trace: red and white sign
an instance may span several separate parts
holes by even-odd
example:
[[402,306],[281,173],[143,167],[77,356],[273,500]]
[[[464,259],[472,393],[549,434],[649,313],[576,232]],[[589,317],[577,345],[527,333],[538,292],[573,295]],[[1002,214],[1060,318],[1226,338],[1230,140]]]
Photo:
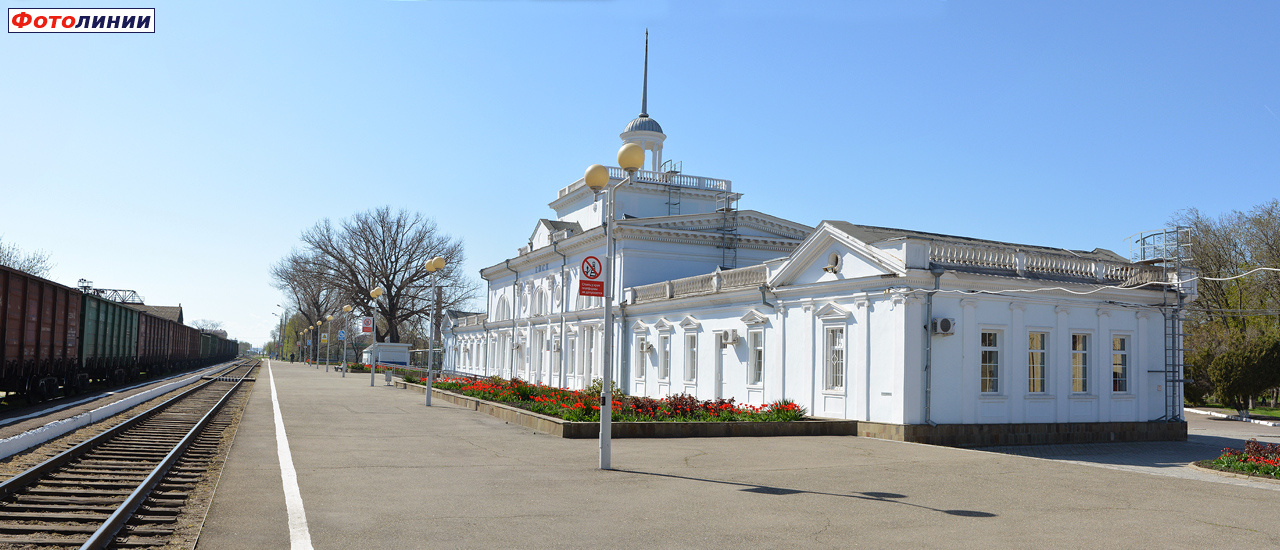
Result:
[[579,283],[579,296],[596,297],[604,297],[604,281],[581,280]]
[[585,278],[593,280],[598,279],[602,273],[602,264],[598,257],[592,256],[588,256],[583,261],[581,267],[582,273]]
[[362,317],[362,333],[373,333],[374,320],[372,317]]

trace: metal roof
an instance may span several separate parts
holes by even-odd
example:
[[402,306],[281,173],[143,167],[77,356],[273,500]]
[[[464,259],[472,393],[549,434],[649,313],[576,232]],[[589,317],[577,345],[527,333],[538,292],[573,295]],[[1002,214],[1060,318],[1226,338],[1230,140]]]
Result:
[[661,126],[653,119],[646,116],[641,116],[631,121],[623,132],[646,131],[661,133],[663,132]]

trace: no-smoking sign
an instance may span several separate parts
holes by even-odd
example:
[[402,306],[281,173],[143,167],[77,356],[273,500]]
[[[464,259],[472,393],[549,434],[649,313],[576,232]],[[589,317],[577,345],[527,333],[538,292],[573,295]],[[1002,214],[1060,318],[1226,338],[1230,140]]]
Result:
[[604,297],[604,282],[597,280],[602,273],[602,264],[599,258],[592,256],[588,256],[582,261],[581,270],[583,279],[579,281],[579,295],[590,297]]

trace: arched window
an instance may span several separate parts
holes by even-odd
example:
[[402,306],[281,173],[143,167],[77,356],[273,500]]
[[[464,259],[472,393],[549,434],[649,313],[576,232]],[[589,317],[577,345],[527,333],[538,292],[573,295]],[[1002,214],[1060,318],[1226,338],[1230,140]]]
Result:
[[549,314],[549,296],[546,290],[540,289],[535,292],[533,300],[532,307],[531,316],[537,316]]
[[499,297],[494,316],[495,320],[506,320],[511,318],[511,308],[505,296]]

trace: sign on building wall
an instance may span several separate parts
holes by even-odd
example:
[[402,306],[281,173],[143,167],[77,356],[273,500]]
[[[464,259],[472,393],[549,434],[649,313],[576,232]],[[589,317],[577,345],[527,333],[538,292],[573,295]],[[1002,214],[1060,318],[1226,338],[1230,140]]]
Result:
[[602,272],[602,264],[598,257],[592,256],[588,256],[582,261],[581,271],[584,278],[579,281],[579,295],[589,297],[604,297],[604,281],[595,280],[599,278]]

